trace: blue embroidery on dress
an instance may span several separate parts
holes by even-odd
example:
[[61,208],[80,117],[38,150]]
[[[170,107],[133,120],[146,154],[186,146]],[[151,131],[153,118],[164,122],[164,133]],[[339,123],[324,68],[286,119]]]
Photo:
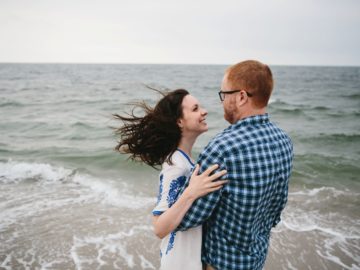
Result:
[[176,232],[171,232],[168,245],[167,247],[166,254],[167,255],[169,251],[173,248],[174,244],[175,236],[176,236]]
[[157,201],[157,205],[159,203],[162,197],[163,187],[163,174],[161,174],[160,177],[159,192]]
[[186,177],[185,176],[181,176],[171,182],[168,195],[167,198],[168,206],[169,208],[174,204],[177,199],[178,196],[181,189],[184,185],[186,180]]

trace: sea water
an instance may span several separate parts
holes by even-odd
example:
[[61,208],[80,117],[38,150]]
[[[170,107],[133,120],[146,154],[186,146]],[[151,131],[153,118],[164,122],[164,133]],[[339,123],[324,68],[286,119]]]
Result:
[[[155,204],[159,172],[147,166],[129,161],[126,156],[113,151],[117,141],[112,129],[120,124],[112,119],[112,114],[128,112],[130,108],[126,103],[143,100],[153,106],[161,96],[147,87],[163,90],[184,88],[191,92],[207,110],[209,131],[198,138],[193,155],[197,156],[211,138],[228,125],[223,118],[223,110],[217,94],[226,65],[155,65],[53,64],[0,64],[0,269],[159,269],[159,240],[152,234],[151,211]],[[360,269],[360,67],[323,67],[271,66],[276,83],[268,110],[270,119],[291,135],[294,145],[295,155],[293,172],[290,182],[289,199],[280,224],[273,229],[265,269]]]

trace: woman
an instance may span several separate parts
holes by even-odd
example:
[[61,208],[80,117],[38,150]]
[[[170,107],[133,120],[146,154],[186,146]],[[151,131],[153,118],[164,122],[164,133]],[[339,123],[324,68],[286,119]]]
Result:
[[174,231],[194,201],[198,198],[221,188],[226,180],[212,182],[224,175],[226,171],[217,172],[210,176],[210,174],[219,167],[215,164],[209,168],[201,175],[197,175],[199,169],[198,164],[195,168],[188,185],[179,197],[180,191],[183,187],[194,166],[194,162],[191,157],[192,148],[198,136],[208,130],[206,119],[207,111],[200,106],[199,102],[184,89],[179,89],[165,94],[153,109],[143,103],[137,105],[145,111],[145,116],[141,117],[134,116],[134,109],[128,117],[113,115],[118,119],[123,121],[124,125],[115,131],[120,135],[120,141],[116,149],[122,153],[130,153],[132,159],[139,160],[153,167],[162,165],[160,176],[159,193],[157,203],[153,211],[153,224],[155,234],[162,239],[161,246],[161,270],[187,269],[202,270],[201,257],[201,244],[202,230],[201,226],[184,231]]

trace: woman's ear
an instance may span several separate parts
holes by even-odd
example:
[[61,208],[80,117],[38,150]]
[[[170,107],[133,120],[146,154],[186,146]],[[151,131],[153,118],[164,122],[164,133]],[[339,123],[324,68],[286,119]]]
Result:
[[183,120],[182,119],[178,119],[177,122],[177,124],[180,128],[181,130],[183,127]]

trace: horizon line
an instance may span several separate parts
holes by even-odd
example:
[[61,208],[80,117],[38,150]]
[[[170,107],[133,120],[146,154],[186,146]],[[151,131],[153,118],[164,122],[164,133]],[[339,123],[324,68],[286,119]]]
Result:
[[[161,63],[139,62],[24,62],[18,61],[4,62],[0,61],[0,64],[41,64],[57,64],[62,65],[60,64],[79,65],[134,65],[200,65],[221,66],[230,66],[233,64],[215,63]],[[266,65],[273,66],[279,66],[314,67],[360,67],[360,65],[342,64],[327,64],[329,65],[323,64],[268,64]]]

